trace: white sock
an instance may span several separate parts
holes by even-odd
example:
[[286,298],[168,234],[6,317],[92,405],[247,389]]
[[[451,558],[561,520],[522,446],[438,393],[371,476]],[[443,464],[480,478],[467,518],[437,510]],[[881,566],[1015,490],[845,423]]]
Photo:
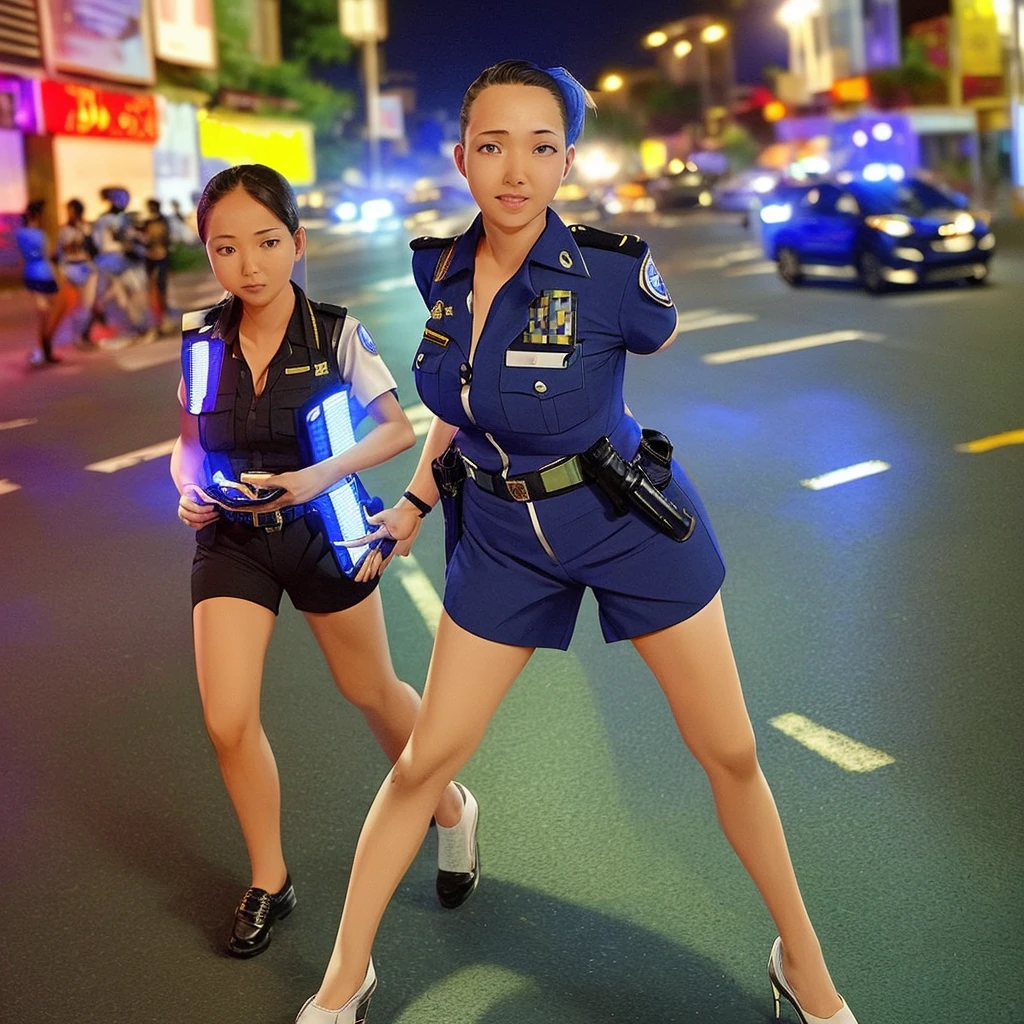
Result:
[[477,802],[470,791],[460,784],[456,784],[463,796],[464,804],[462,818],[457,825],[450,827],[437,825],[438,847],[438,870],[459,873],[471,873],[475,867],[475,839],[478,810]]

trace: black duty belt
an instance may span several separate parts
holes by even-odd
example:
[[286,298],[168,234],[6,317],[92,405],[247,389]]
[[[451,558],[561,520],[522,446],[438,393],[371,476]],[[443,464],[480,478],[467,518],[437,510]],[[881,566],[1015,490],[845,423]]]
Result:
[[270,512],[231,510],[220,508],[220,516],[229,522],[238,523],[272,532],[278,532],[287,524],[305,515],[308,507],[304,504],[284,508]]
[[483,490],[501,499],[512,502],[530,502],[562,494],[580,487],[586,482],[579,457],[575,455],[559,460],[532,472],[509,478],[480,469],[463,455],[467,476]]

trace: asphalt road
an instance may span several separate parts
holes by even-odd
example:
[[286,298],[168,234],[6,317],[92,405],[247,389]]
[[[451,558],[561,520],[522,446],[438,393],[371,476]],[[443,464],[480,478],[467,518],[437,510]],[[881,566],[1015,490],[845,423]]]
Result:
[[[729,567],[724,599],[764,767],[778,799],[804,892],[838,985],[863,1024],[1020,1024],[1024,1020],[1021,709],[1024,434],[1004,436],[986,451],[959,450],[967,443],[1024,429],[1024,366],[1020,322],[1024,238],[998,252],[992,284],[873,298],[847,287],[785,288],[741,228],[698,216],[642,226],[684,319],[684,333],[666,354],[631,360],[626,397],[637,416],[669,433],[711,512]],[[3,711],[0,721],[0,1018],[14,1022],[285,1024],[316,985],[332,941],[359,825],[387,766],[360,719],[337,695],[301,615],[284,608],[267,663],[263,716],[282,771],[286,848],[300,903],[263,957],[240,963],[218,953],[248,875],[244,850],[204,731],[192,666],[188,580],[193,535],[178,524],[164,445],[176,434],[176,342],[68,358],[60,369],[26,372],[16,298],[0,297],[0,622]],[[717,828],[705,778],[679,742],[659,692],[629,645],[604,646],[592,602],[585,603],[571,651],[535,656],[463,776],[481,800],[484,883],[459,913],[442,912],[432,900],[433,850],[425,847],[387,915],[375,953],[380,983],[369,1024],[594,1024],[598,1022],[757,1024],[771,1017],[765,963],[774,930],[754,890]],[[409,365],[424,319],[403,241],[317,235],[309,263],[310,294],[349,305],[370,328],[418,424]],[[429,657],[431,592],[442,586],[440,523],[431,516],[410,562],[394,566],[382,584],[395,664],[418,687]],[[365,477],[370,490],[392,498],[403,488],[416,456],[410,452]],[[801,484],[848,466],[879,462],[885,471],[822,490]],[[756,347],[822,335],[831,342],[784,352]],[[181,301],[201,300],[208,288],[178,285]]]

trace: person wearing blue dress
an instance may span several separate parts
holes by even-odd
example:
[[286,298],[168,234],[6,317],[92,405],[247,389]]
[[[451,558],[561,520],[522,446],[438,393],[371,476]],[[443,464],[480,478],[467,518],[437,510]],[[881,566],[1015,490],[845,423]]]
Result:
[[[413,364],[419,396],[434,415],[413,480],[400,501],[372,519],[405,555],[447,479],[432,472],[433,461],[464,471],[460,517],[446,518],[448,562],[444,600],[421,710],[408,744],[384,782],[368,814],[355,856],[337,940],[320,989],[301,1009],[296,1024],[359,1024],[377,983],[370,949],[386,906],[417,852],[439,792],[475,751],[495,710],[537,647],[567,648],[582,595],[589,586],[596,598],[606,641],[629,639],[657,678],[684,740],[709,776],[722,829],[756,884],[779,930],[768,963],[776,1018],[784,995],[804,1024],[857,1024],[851,1010],[836,992],[801,897],[773,797],[761,771],[719,596],[725,570],[707,512],[663,435],[641,429],[623,399],[625,355],[664,351],[677,333],[677,312],[647,246],[640,238],[563,224],[548,206],[572,164],[589,96],[565,70],[509,60],[484,71],[465,94],[455,158],[481,211],[469,230],[457,238],[415,240],[412,270],[430,313]],[[376,554],[361,571],[377,574],[388,562]]]
[[22,217],[22,226],[16,229],[15,239],[23,261],[23,283],[34,299],[38,314],[39,353],[33,355],[33,365],[55,364],[62,360],[53,353],[53,337],[63,315],[64,306],[50,256],[50,244],[42,225],[42,219],[45,206],[45,200],[36,200],[29,203]]

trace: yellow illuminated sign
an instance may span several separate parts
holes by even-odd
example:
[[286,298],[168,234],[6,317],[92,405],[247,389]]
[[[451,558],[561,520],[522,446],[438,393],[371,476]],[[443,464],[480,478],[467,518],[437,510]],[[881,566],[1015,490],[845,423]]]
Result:
[[961,75],[968,77],[1000,76],[1002,72],[1002,47],[995,8],[993,0],[953,0],[953,8],[961,55]]
[[278,171],[294,185],[306,185],[315,183],[316,176],[313,128],[310,123],[249,116],[217,111],[198,118],[200,149],[203,158],[222,161],[228,166],[246,163],[262,163]]
[[658,173],[667,163],[667,145],[659,139],[648,138],[643,140],[640,145],[640,152],[641,162],[645,173],[650,175]]

